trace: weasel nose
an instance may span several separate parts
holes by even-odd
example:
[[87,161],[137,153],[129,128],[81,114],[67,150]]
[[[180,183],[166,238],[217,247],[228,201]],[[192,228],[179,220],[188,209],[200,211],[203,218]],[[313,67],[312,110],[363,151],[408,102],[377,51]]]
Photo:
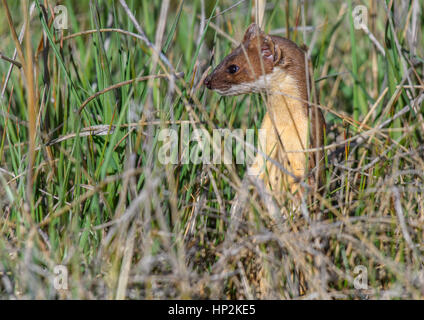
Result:
[[206,77],[204,81],[204,85],[209,89],[212,89],[211,80],[210,76]]

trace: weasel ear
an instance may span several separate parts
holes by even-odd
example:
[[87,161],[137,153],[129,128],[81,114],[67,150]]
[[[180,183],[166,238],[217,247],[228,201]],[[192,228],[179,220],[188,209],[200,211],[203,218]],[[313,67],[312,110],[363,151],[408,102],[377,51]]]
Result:
[[263,42],[261,46],[261,53],[264,59],[271,61],[274,65],[278,64],[282,58],[282,54],[281,49],[272,39],[269,35],[266,35],[263,40]]
[[246,32],[245,33],[244,37],[243,42],[253,39],[253,38],[262,34],[262,32],[258,25],[254,23],[252,23],[248,28]]

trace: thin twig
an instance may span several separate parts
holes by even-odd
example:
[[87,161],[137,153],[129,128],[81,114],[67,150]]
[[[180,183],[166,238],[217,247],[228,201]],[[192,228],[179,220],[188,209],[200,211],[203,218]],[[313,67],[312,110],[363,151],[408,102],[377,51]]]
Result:
[[[83,102],[79,108],[78,113],[81,113],[84,108],[85,108],[87,104],[97,97],[110,91],[124,86],[127,85],[138,82],[142,82],[151,79],[165,78],[169,77],[165,74],[161,74],[157,75],[153,75],[145,76],[129,80],[115,84],[96,93],[88,98]],[[176,76],[179,78],[184,76],[184,74],[179,72]]]
[[175,73],[175,69],[174,68],[168,59],[162,52],[158,52],[153,44],[147,37],[145,33],[132,13],[127,5],[125,0],[120,0],[120,4],[124,9],[130,19],[133,23],[136,29],[139,34],[141,40],[153,51],[157,54],[162,62],[170,69],[171,73]]
[[372,33],[368,28],[367,25],[363,24],[362,25],[362,29],[381,54],[384,58],[386,55],[384,49]]
[[398,189],[395,187],[393,187],[392,190],[394,198],[395,210],[398,218],[402,233],[406,242],[412,251],[413,249],[414,253],[416,253],[416,249],[414,244],[413,243],[410,235],[407,228],[405,218],[403,212],[402,206],[400,200],[400,195]]
[[21,63],[17,61],[7,57],[3,54],[0,51],[0,59],[2,59],[13,64],[19,68],[22,68],[22,64]]

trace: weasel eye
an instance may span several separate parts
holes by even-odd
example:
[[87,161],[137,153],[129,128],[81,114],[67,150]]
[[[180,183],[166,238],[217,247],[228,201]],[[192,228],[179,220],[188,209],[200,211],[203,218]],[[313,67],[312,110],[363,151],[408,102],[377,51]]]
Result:
[[227,70],[228,72],[228,73],[232,74],[236,73],[239,69],[240,68],[236,65],[230,65]]

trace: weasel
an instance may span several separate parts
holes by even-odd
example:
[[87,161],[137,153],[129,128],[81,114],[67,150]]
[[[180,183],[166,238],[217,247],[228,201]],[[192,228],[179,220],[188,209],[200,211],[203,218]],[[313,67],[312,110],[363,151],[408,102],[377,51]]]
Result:
[[[253,93],[264,93],[267,110],[260,128],[266,131],[266,145],[261,151],[267,155],[268,159],[259,152],[252,165],[247,172],[261,179],[271,191],[287,191],[293,193],[300,190],[300,181],[307,181],[316,188],[322,184],[323,170],[323,154],[322,150],[325,121],[320,109],[315,106],[309,106],[305,63],[305,52],[289,39],[265,34],[255,23],[248,27],[242,43],[227,56],[223,60],[204,81],[205,86],[221,95],[226,96]],[[315,149],[315,152],[301,152],[307,149]],[[281,166],[275,165],[277,161]]]

